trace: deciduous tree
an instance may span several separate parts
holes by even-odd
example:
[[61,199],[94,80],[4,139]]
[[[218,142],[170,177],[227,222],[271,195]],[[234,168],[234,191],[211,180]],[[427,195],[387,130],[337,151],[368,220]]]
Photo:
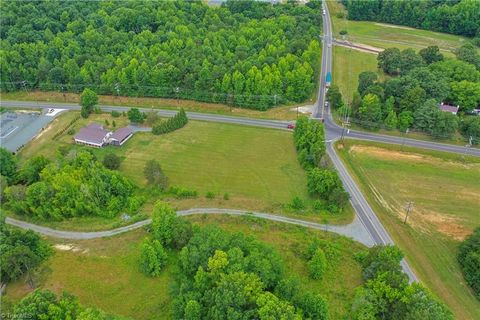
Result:
[[103,165],[107,168],[113,170],[115,170],[119,168],[120,167],[121,159],[120,157],[113,153],[107,153],[104,157],[103,161]]
[[361,105],[358,112],[360,119],[368,122],[372,127],[379,123],[382,119],[382,112],[381,103],[379,97],[373,94],[368,94],[363,97]]
[[140,111],[138,108],[132,108],[127,112],[128,118],[132,123],[143,123],[144,121],[144,116]]
[[89,114],[93,112],[94,111],[94,107],[98,102],[98,97],[96,93],[90,89],[89,88],[85,88],[80,96],[81,114],[83,118],[88,118]]
[[419,52],[420,56],[423,58],[427,65],[428,64],[429,64],[443,60],[443,56],[440,52],[438,46],[429,46],[429,47],[421,49]]
[[331,107],[336,108],[337,108],[343,105],[342,96],[338,87],[339,86],[333,85],[331,85],[327,92],[326,97],[329,102]]
[[358,81],[358,92],[363,96],[366,89],[372,85],[377,81],[378,77],[376,73],[374,72],[368,71],[364,71],[359,74]]
[[144,175],[148,183],[149,184],[153,186],[157,187],[162,190],[165,190],[168,186],[168,179],[166,175],[164,173],[158,161],[152,159],[152,160],[147,161],[144,168]]
[[31,184],[40,180],[40,174],[43,169],[50,163],[50,160],[41,155],[40,156],[36,156],[26,161],[22,166],[19,172],[19,180],[26,184]]
[[6,149],[2,147],[0,147],[0,174],[5,177],[8,183],[10,184],[14,182],[16,178],[17,162],[16,158],[15,157],[11,152]]

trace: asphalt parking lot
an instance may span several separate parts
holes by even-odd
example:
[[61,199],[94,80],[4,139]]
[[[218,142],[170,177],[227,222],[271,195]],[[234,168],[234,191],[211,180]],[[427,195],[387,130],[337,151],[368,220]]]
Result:
[[21,149],[26,144],[45,128],[47,127],[48,123],[52,121],[58,113],[50,109],[46,109],[40,112],[30,111],[18,111],[14,112],[10,111],[0,114],[0,145],[5,148],[14,153]]

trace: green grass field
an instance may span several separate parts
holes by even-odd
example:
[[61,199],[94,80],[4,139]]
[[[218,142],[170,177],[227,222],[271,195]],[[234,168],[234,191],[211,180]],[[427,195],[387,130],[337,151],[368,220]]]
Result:
[[336,1],[327,1],[332,19],[334,33],[333,37],[341,39],[340,31],[345,29],[348,33],[348,37],[349,41],[366,44],[380,48],[384,48],[397,47],[401,49],[409,48],[413,48],[417,50],[432,45],[437,45],[442,51],[442,53],[448,56],[453,56],[452,51],[459,47],[468,41],[468,38],[450,34],[434,32],[426,30],[417,29],[401,26],[365,21],[354,21],[343,18],[338,18],[336,13],[343,12],[346,17],[345,7]]
[[351,102],[353,94],[353,92],[357,91],[358,83],[358,76],[361,72],[368,71],[376,72],[378,75],[380,80],[383,79],[383,72],[377,68],[377,56],[373,54],[363,52],[343,47],[333,47],[333,83],[338,86],[342,94],[344,101]]
[[[459,241],[472,232],[473,228],[480,225],[480,217],[478,213],[480,198],[478,191],[480,184],[480,159],[472,157],[462,158],[458,155],[428,151],[404,147],[402,152],[399,146],[390,146],[366,142],[355,142],[347,140],[345,147],[337,146],[340,155],[349,169],[354,175],[367,199],[400,248],[405,252],[407,259],[423,283],[451,307],[457,319],[480,319],[480,303],[465,284],[456,260],[456,252]],[[413,201],[414,207],[407,224],[403,224],[407,201]]]
[[[195,207],[223,207],[279,213],[322,222],[335,223],[349,223],[353,217],[353,211],[349,206],[343,214],[332,215],[328,213],[316,214],[311,213],[297,214],[285,209],[285,205],[295,196],[303,198],[309,206],[313,200],[309,197],[306,186],[306,173],[298,163],[291,132],[286,131],[216,123],[190,121],[186,127],[168,134],[157,136],[150,133],[137,133],[121,147],[108,147],[100,149],[74,145],[72,135],[64,133],[54,141],[53,136],[68,124],[71,120],[78,116],[78,112],[68,112],[59,117],[39,136],[25,147],[19,154],[21,161],[40,154],[54,159],[60,146],[70,146],[74,148],[92,150],[101,160],[106,153],[114,152],[123,159],[119,170],[141,188],[147,185],[143,170],[146,162],[151,159],[159,161],[171,185],[184,187],[198,191],[199,198],[182,200],[166,199],[178,209],[185,209]],[[110,221],[99,218],[83,218],[61,222],[52,222],[47,224],[55,228],[83,230],[104,229],[120,225],[119,219]],[[108,114],[96,114],[86,120],[81,118],[72,126],[76,132],[91,121],[102,123],[107,119],[111,123],[114,118],[118,126],[125,125],[127,121],[125,117],[113,118]],[[215,199],[205,199],[206,192],[215,192]],[[144,214],[149,214],[150,205],[156,199],[151,199],[144,210]],[[224,193],[228,193],[230,200],[223,200]]]
[[[55,254],[47,263],[51,270],[42,286],[56,292],[65,290],[78,296],[81,303],[87,306],[96,306],[110,313],[130,317],[134,319],[165,319],[170,318],[171,303],[170,288],[172,284],[176,254],[171,252],[168,266],[159,278],[148,278],[138,270],[139,248],[145,233],[142,229],[134,232],[111,238],[92,240],[61,242],[51,241],[56,244],[64,244],[63,250],[57,249]],[[310,230],[300,227],[244,217],[231,217],[223,216],[197,216],[188,218],[196,224],[203,225],[215,223],[226,230],[234,232],[240,231],[257,237],[264,242],[274,247],[279,252],[286,264],[288,275],[297,275],[303,288],[325,295],[329,304],[331,319],[340,319],[346,314],[354,294],[354,288],[361,284],[361,268],[353,259],[354,253],[364,248],[348,239],[319,231]],[[323,280],[309,280],[306,261],[301,258],[301,253],[315,237],[330,240],[340,246],[339,264],[327,272]],[[20,280],[7,287],[6,301],[16,302],[30,291],[24,281]]]

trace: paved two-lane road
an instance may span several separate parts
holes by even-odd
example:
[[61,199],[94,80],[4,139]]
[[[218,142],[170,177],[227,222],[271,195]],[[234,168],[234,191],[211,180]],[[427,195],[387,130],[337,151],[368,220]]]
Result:
[[325,118],[325,109],[324,111],[326,88],[326,77],[327,73],[332,72],[332,29],[331,22],[329,13],[328,8],[325,1],[322,5],[326,13],[323,16],[323,29],[324,33],[322,39],[323,39],[321,68],[320,72],[319,87],[317,99],[312,112],[312,118]]
[[[474,148],[467,148],[460,146],[418,140],[391,136],[380,135],[373,133],[350,130],[346,137],[365,140],[410,146],[442,151],[471,155],[480,157],[480,149]],[[188,117],[193,120],[217,122],[261,127],[287,130],[287,125],[292,122],[290,121],[259,119],[235,116],[230,116],[196,112],[187,112]],[[80,110],[80,106],[75,103],[33,102],[35,101],[19,101],[1,100],[0,106],[10,108],[15,108],[19,107],[28,108],[56,108],[72,110]],[[325,129],[328,140],[333,140],[340,137],[342,133],[342,128],[332,121],[327,108],[325,111]],[[128,111],[130,107],[126,106],[98,105],[101,109],[108,112],[113,110],[118,111]],[[173,116],[177,111],[173,110],[157,109],[152,109],[158,111],[160,116],[169,117]],[[150,108],[139,108],[142,112],[147,112],[153,110]],[[317,101],[316,105],[321,104]]]

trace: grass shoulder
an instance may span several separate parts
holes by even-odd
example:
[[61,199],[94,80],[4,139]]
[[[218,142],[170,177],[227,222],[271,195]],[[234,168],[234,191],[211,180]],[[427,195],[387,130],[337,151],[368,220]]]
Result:
[[[99,105],[124,106],[158,109],[167,109],[176,110],[183,108],[187,111],[209,113],[224,115],[265,119],[292,120],[296,119],[296,111],[293,106],[280,106],[271,108],[266,111],[261,111],[243,108],[233,107],[223,104],[209,103],[190,100],[140,97],[122,97],[103,95],[99,95]],[[62,103],[79,103],[81,95],[73,93],[65,93],[50,91],[46,92],[40,91],[19,91],[13,92],[2,93],[2,100],[29,101],[36,101]],[[305,104],[310,104],[314,102],[309,102]]]

